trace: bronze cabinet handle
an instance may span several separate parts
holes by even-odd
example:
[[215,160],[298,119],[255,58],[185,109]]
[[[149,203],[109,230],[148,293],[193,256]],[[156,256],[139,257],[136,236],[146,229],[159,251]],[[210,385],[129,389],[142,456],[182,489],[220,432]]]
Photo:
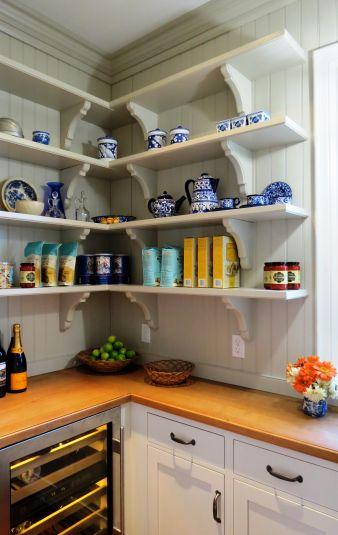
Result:
[[289,482],[297,482],[302,483],[303,481],[303,477],[300,475],[296,476],[293,478],[288,477],[278,473],[274,472],[271,466],[267,464],[266,469],[270,475],[279,479]]
[[217,490],[216,489],[215,494],[213,501],[213,518],[217,523],[221,523],[221,519],[222,518],[218,517],[218,499],[220,498],[221,494],[221,492]]
[[195,438],[189,441],[188,442],[181,439],[175,436],[176,435],[172,432],[171,431],[170,436],[171,440],[177,443],[184,445],[190,445],[195,446],[196,444]]

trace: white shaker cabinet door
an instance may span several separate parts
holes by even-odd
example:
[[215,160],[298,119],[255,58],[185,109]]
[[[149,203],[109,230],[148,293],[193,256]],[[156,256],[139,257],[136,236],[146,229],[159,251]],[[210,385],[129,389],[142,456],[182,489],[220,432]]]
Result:
[[240,481],[234,480],[234,535],[338,535],[338,519],[279,496],[272,490],[269,492]]
[[197,465],[187,460],[176,457],[172,454],[148,446],[148,511],[149,535],[224,535],[224,475]]

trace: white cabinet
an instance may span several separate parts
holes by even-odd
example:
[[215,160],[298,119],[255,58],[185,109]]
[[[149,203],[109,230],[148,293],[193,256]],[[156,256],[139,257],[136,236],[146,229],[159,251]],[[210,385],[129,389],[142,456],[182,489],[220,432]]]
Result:
[[148,445],[148,516],[149,528],[148,535],[224,535],[224,475],[196,464],[190,461],[176,456],[172,453],[160,450]]
[[265,534],[282,535],[338,535],[338,519],[307,506],[301,504],[299,500],[279,496],[272,488],[271,491],[263,490],[252,485],[242,481],[234,480],[234,535],[261,535]]

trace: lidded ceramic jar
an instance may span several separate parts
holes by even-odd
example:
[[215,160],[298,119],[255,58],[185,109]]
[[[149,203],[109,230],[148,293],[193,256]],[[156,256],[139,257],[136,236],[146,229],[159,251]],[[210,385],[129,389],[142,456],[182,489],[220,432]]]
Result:
[[190,130],[186,128],[181,125],[179,125],[171,130],[170,131],[170,142],[171,144],[180,143],[188,141],[190,133]]
[[167,132],[158,128],[155,129],[148,132],[148,150],[152,149],[161,148],[165,146],[167,141]]
[[98,145],[98,151],[99,159],[117,159],[117,147],[118,143],[117,140],[110,136],[102,136],[104,137],[100,137],[97,139]]

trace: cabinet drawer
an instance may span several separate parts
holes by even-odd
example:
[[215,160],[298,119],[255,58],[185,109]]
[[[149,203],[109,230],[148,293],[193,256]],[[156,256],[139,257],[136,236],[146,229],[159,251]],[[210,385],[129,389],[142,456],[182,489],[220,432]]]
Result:
[[[299,460],[293,457],[274,452],[266,449],[244,443],[240,441],[234,441],[234,472],[239,475],[246,477],[310,501],[338,511],[338,494],[336,490],[338,487],[338,472],[304,461]],[[297,480],[293,481],[286,481],[276,476],[284,476],[291,479],[301,476],[301,482]]]
[[[148,440],[152,442],[172,449],[194,460],[199,460],[224,469],[224,437],[215,433],[207,431],[169,419],[152,414],[148,414]],[[176,441],[183,441],[187,443],[186,445]]]

